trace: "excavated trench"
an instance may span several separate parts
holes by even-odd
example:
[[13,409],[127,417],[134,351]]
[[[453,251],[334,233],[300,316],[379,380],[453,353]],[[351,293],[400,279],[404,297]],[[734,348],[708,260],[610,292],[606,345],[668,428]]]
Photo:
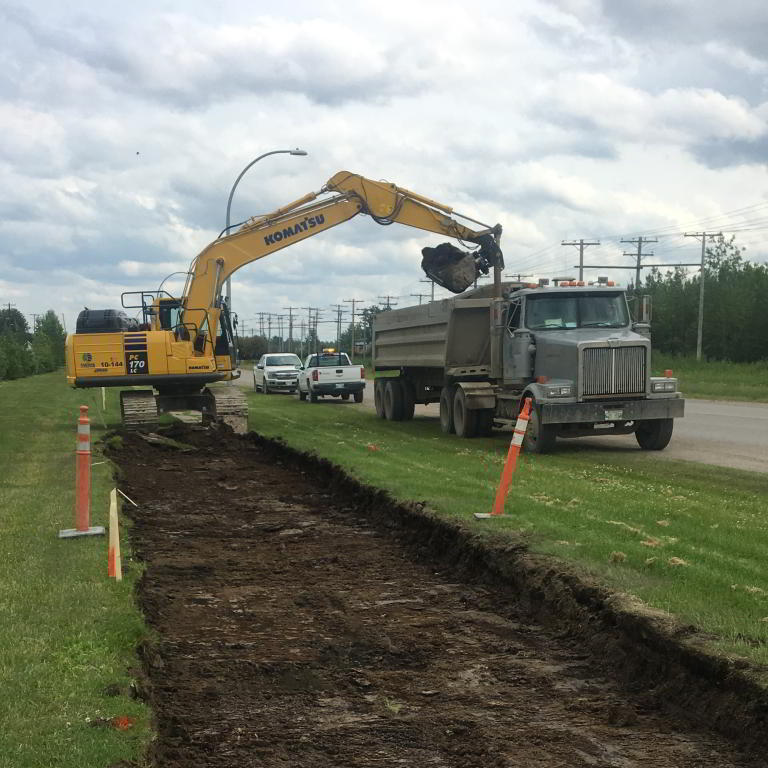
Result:
[[150,763],[165,768],[215,766],[313,767],[424,766],[465,768],[579,766],[727,767],[764,765],[766,701],[745,675],[698,652],[684,633],[651,615],[628,611],[609,595],[517,547],[492,548],[416,505],[399,505],[381,491],[361,485],[330,464],[251,434],[243,437],[179,425],[171,436],[195,449],[182,450],[127,434],[113,457],[121,470],[121,486],[140,506],[124,511],[132,517],[131,545],[147,567],[137,595],[153,637],[142,645],[143,690],[153,709],[157,734],[150,751]]

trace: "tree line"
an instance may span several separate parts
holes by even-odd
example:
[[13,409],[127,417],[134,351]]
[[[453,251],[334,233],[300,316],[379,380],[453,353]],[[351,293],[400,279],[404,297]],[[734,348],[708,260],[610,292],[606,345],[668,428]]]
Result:
[[31,329],[23,314],[15,308],[9,307],[0,310],[0,380],[16,379],[35,374],[53,371],[65,364],[65,343],[66,333],[55,312],[51,309],[36,319],[35,327]]
[[[702,351],[706,359],[743,363],[768,359],[768,265],[751,262],[744,257],[744,248],[738,246],[733,238],[719,237],[705,251],[703,332]],[[701,275],[689,276],[684,268],[677,268],[663,273],[656,269],[652,271],[638,293],[651,295],[652,305],[652,338],[654,348],[666,353],[691,356],[696,350]]]

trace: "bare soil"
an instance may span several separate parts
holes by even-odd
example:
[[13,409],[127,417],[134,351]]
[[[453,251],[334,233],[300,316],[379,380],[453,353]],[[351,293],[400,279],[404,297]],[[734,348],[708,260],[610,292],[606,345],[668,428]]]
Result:
[[309,464],[295,453],[259,439],[178,426],[172,437],[195,446],[191,452],[149,443],[129,433],[114,457],[122,470],[121,487],[141,506],[123,510],[132,517],[131,545],[147,566],[137,595],[153,635],[141,648],[145,693],[153,706],[157,735],[148,756],[152,765],[172,768],[213,766],[322,767],[329,766],[499,767],[728,767],[766,764],[759,758],[748,759],[734,744],[693,724],[682,708],[660,708],[659,697],[638,684],[631,693],[572,628],[533,621],[529,594],[524,601],[510,588],[474,578],[465,561],[463,570],[441,565],[440,544],[378,514],[376,496],[352,483],[333,484],[332,468]]

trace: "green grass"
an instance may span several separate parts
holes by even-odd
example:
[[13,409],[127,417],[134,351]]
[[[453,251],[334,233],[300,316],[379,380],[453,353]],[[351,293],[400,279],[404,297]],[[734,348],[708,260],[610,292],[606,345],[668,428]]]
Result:
[[[75,438],[79,404],[90,405],[93,447],[91,525],[106,525],[113,468],[99,454],[98,440],[115,414],[116,390],[108,390],[108,412],[102,415],[100,390],[74,391],[67,387],[62,372],[0,383],[0,618],[0,768],[22,768],[108,766],[121,759],[137,759],[149,738],[148,713],[144,705],[124,695],[106,696],[105,687],[115,684],[125,689],[131,681],[129,669],[136,664],[135,647],[144,629],[132,594],[139,567],[130,561],[123,534],[124,581],[119,583],[107,578],[107,537],[58,540],[58,529],[73,527]],[[92,726],[89,721],[121,715],[138,718],[131,730]]]
[[361,480],[389,490],[399,499],[425,501],[441,515],[459,520],[483,535],[506,537],[524,533],[534,551],[552,554],[571,562],[616,589],[635,596],[717,636],[714,643],[721,652],[748,656],[762,664],[768,663],[768,577],[764,566],[768,545],[768,476],[677,461],[665,461],[638,451],[616,453],[605,449],[584,449],[563,441],[552,456],[523,456],[511,489],[504,519],[476,521],[472,513],[490,511],[509,440],[509,432],[486,439],[466,440],[441,435],[436,418],[418,417],[412,422],[395,424],[377,419],[373,412],[336,403],[304,404],[280,395],[251,398],[251,428],[336,461]]
[[671,369],[674,375],[680,379],[680,389],[686,397],[713,399],[768,402],[768,360],[754,363],[734,363],[715,361],[698,361],[693,357],[685,357],[666,355],[654,350],[652,358],[652,367],[653,375],[663,375],[664,369]]

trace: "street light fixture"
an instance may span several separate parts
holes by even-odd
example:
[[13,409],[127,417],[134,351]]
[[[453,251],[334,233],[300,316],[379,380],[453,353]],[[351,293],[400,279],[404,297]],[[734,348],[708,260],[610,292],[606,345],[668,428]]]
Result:
[[[279,154],[287,154],[299,156],[306,156],[308,153],[304,150],[297,148],[288,150],[276,150],[265,153],[257,157],[244,167],[235,181],[230,192],[227,204],[225,235],[229,234],[230,225],[230,215],[231,205],[234,193],[237,186],[244,175],[256,162],[270,155]],[[227,276],[226,285],[226,300],[228,308],[231,312],[231,278]]]

